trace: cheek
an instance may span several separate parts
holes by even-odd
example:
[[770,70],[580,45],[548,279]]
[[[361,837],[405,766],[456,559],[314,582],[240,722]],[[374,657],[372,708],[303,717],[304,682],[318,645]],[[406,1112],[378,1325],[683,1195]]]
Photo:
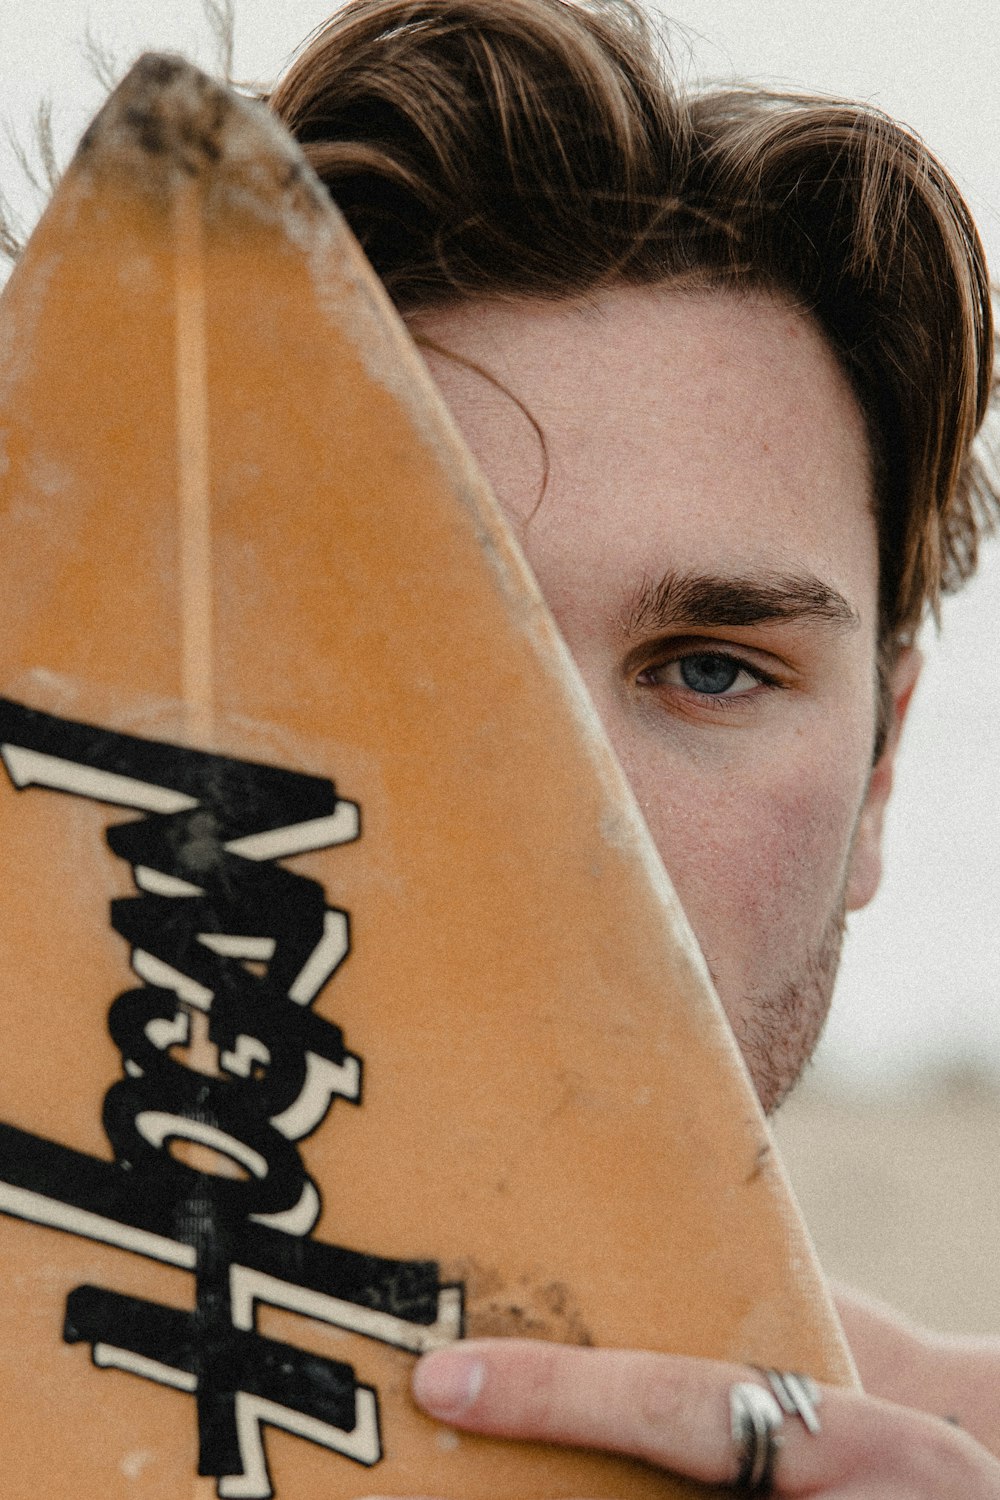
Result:
[[841,898],[852,837],[866,781],[864,761],[848,776],[842,759],[787,756],[765,765],[719,767],[675,766],[670,774],[652,778],[640,767],[628,771],[661,856],[720,987],[756,985],[770,975],[787,971],[821,942]]

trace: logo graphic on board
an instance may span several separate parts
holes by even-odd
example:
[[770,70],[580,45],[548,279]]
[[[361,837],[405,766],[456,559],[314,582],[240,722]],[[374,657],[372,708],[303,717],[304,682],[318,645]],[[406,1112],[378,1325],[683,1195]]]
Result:
[[[102,1121],[115,1161],[98,1159],[0,1122],[0,1212],[191,1271],[196,1295],[191,1313],[86,1284],[68,1294],[63,1339],[90,1345],[95,1366],[113,1367],[189,1394],[197,1406],[198,1474],[215,1477],[220,1497],[266,1497],[272,1494],[262,1428],[273,1425],[367,1466],[382,1454],[377,1392],[358,1381],[353,1367],[266,1337],[255,1328],[258,1305],[279,1307],[417,1354],[462,1334],[462,1288],[441,1284],[436,1262],[384,1259],[310,1238],[322,1206],[297,1145],[323,1123],[335,1100],[361,1101],[362,1059],[347,1049],[340,1028],[313,1012],[312,1004],[349,952],[348,915],[327,903],[321,884],[282,867],[282,858],[349,842],[360,836],[359,811],[325,779],[116,733],[52,716],[0,698],[0,757],[13,786],[73,795],[141,814],[106,830],[111,851],[131,865],[138,895],[111,901],[111,924],[130,946],[132,969],[143,984],[116,997],[107,1019],[124,1071],[104,1097]],[[189,1157],[197,1147],[233,1162],[238,1176],[198,1170]],[[211,1071],[189,1066],[177,1054],[200,1044],[215,1062]]]

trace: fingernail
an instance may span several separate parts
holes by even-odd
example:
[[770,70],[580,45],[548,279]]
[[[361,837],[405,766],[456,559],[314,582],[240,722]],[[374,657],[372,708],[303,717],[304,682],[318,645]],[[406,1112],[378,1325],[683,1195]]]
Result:
[[440,1350],[424,1356],[417,1364],[413,1379],[413,1391],[415,1399],[430,1414],[444,1418],[458,1417],[471,1407],[481,1392],[485,1377],[485,1366],[478,1357],[455,1350]]

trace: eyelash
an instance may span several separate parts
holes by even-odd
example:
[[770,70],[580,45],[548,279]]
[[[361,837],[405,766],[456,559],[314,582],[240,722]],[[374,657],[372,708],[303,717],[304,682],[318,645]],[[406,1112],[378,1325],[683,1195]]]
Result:
[[645,667],[634,680],[641,687],[664,687],[672,691],[683,694],[689,703],[716,711],[732,710],[733,706],[756,696],[755,686],[736,692],[728,690],[717,693],[700,692],[684,683],[666,683],[651,681],[652,675],[662,673],[672,667],[679,667],[686,660],[699,659],[719,662],[736,668],[738,673],[744,672],[753,679],[757,688],[779,689],[784,685],[780,680],[734,651],[714,648],[708,645],[679,650],[665,659]]

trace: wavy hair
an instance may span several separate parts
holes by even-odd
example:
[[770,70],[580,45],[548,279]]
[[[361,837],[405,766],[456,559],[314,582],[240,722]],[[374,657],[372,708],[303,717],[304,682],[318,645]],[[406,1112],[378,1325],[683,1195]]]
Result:
[[658,282],[764,288],[781,292],[818,320],[842,362],[866,417],[874,460],[880,549],[882,643],[889,653],[911,637],[927,609],[975,569],[980,538],[1000,511],[993,451],[974,443],[990,401],[993,347],[990,289],[982,246],[967,206],[946,169],[911,131],[866,104],[745,87],[683,88],[672,79],[665,39],[630,0],[352,0],[313,36],[269,99],[347,218],[393,300],[404,313],[459,297],[571,298],[609,286]]

